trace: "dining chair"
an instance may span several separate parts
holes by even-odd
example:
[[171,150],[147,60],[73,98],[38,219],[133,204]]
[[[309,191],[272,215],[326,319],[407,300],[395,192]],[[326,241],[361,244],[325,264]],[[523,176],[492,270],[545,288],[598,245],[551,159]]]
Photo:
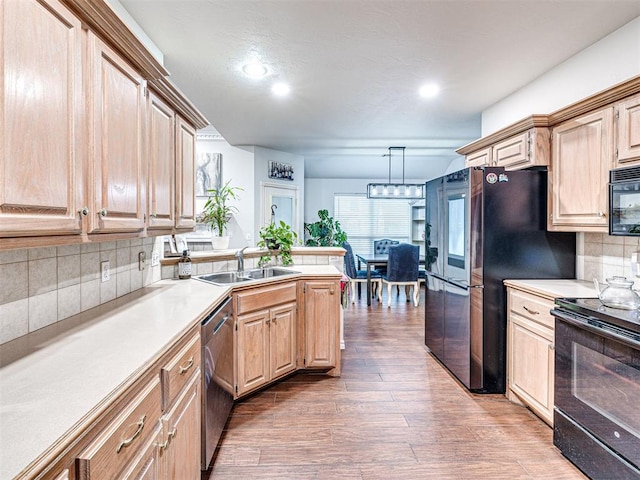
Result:
[[[413,287],[413,300],[414,306],[418,307],[420,290],[418,275],[420,250],[419,246],[405,243],[389,246],[389,254],[387,268],[387,273],[382,275],[382,282],[387,284],[387,306],[391,307],[391,293],[393,285],[409,287]],[[410,301],[408,291],[405,289],[407,293],[407,301]]]
[[[344,273],[349,277],[351,294],[351,303],[355,303],[355,289],[357,284],[366,283],[367,279],[367,274],[366,270],[357,270],[355,264],[355,259],[351,245],[345,241],[342,245],[346,252],[344,258]],[[381,302],[381,291],[382,287],[381,278],[381,273],[373,268],[370,273],[370,277],[374,295],[377,295],[378,301]]]
[[374,240],[373,244],[374,250],[374,254],[387,254],[390,246],[399,244],[400,242],[396,240],[386,239],[380,239],[378,240]]
[[[394,245],[398,245],[400,242],[396,240],[388,239],[379,239],[373,241],[374,254],[388,254],[390,246]],[[387,266],[381,266],[377,268],[380,273],[384,275],[387,271]],[[397,288],[398,295],[399,293],[399,285]]]

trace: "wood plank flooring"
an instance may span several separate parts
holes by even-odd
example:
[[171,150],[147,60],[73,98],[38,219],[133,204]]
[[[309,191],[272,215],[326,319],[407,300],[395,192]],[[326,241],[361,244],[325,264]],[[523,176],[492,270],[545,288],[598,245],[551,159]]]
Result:
[[298,374],[246,400],[236,404],[219,446],[212,471],[202,475],[204,479],[356,479],[360,480],[395,479],[542,479],[566,480],[586,478],[552,445],[552,430],[528,410],[510,403],[501,395],[476,395],[468,393],[426,350],[424,344],[424,287],[420,307],[405,302],[404,292],[387,308],[385,302],[367,307],[364,297],[344,312],[346,350],[342,353],[342,377],[333,378],[320,374]]

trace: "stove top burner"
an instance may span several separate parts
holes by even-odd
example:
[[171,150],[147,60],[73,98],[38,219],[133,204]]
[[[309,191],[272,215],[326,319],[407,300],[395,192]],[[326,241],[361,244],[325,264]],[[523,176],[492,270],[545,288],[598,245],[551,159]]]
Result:
[[598,298],[558,298],[555,302],[559,307],[570,310],[584,316],[595,318],[607,323],[638,333],[640,333],[640,310],[626,310],[613,308],[604,306]]

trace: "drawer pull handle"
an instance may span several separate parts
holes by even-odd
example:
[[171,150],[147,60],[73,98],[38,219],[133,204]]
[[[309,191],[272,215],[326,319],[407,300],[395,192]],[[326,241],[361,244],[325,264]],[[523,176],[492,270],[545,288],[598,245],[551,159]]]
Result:
[[137,429],[134,433],[130,438],[125,440],[120,443],[116,450],[116,453],[120,453],[121,450],[131,445],[134,440],[140,435],[143,430],[145,421],[146,419],[146,415],[143,415],[137,423]]
[[538,315],[540,312],[531,309],[526,306],[523,306],[524,309],[528,312],[533,315]]
[[180,366],[179,370],[179,374],[182,375],[184,375],[194,364],[194,357],[192,356],[189,360],[186,366]]
[[165,451],[167,450],[173,438],[175,438],[177,431],[177,427],[175,427],[172,431],[168,433],[167,440],[166,440],[158,445],[159,448]]

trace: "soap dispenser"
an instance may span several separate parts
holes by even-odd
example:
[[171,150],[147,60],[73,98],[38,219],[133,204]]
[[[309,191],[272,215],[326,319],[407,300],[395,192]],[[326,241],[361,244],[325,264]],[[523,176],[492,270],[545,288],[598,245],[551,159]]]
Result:
[[178,261],[178,275],[179,279],[187,279],[191,278],[192,267],[192,263],[189,255],[188,250],[183,250],[182,256]]

